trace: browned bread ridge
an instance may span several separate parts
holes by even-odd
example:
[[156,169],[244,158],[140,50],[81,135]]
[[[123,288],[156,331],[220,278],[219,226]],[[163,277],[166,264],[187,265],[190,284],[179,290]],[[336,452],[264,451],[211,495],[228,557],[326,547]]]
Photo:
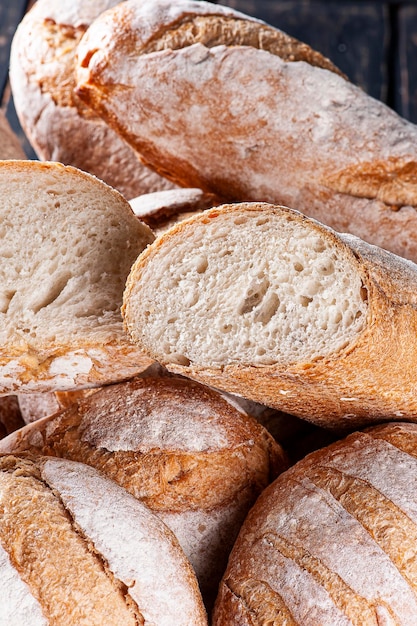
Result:
[[283,33],[265,24],[221,6],[203,2],[156,0],[148,2],[129,0],[99,17],[85,33],[78,47],[77,93],[150,163],[182,186],[197,187],[216,194],[225,201],[266,201],[293,207],[343,232],[347,231],[395,253],[417,261],[417,127],[351,83],[307,46],[286,39]]
[[161,177],[142,163],[137,153],[75,94],[74,57],[77,44],[90,23],[102,12],[117,4],[119,0],[38,0],[31,10],[25,15],[14,36],[11,49],[10,78],[14,102],[21,124],[38,157],[42,160],[62,162],[92,173],[120,191],[129,199],[141,194],[175,187],[170,181]]
[[0,607],[0,623],[9,625],[54,626],[134,626],[149,624],[157,626],[207,626],[207,619],[194,573],[174,535],[152,512],[118,485],[84,464],[56,458],[0,455],[0,580],[2,592]]
[[156,513],[174,532],[195,570],[207,608],[212,606],[230,551],[244,518],[260,493],[288,465],[282,448],[260,424],[234,407],[216,392],[189,380],[172,377],[151,378],[133,380],[101,389],[91,396],[72,405],[54,417],[39,420],[1,441],[0,452],[27,453],[56,456],[87,463],[117,482]]
[[0,162],[0,221],[1,225],[0,256],[0,395],[31,392],[77,389],[126,379],[145,369],[152,361],[131,343],[123,328],[120,308],[126,279],[137,255],[155,238],[150,229],[136,218],[128,203],[121,194],[98,179],[73,167],[47,162],[10,160]]
[[277,626],[375,626],[383,624],[394,626],[414,626],[417,613],[417,424],[392,423],[352,434],[344,440],[311,454],[279,476],[275,482],[263,492],[245,521],[233,550],[220,588],[213,619],[213,626],[258,626],[266,624]]
[[417,265],[350,235],[342,235],[294,210],[263,203],[242,203],[214,208],[182,222],[159,237],[140,255],[128,278],[122,311],[127,329],[132,339],[153,358],[173,372],[303,418],[325,427],[351,429],[356,426],[382,420],[417,420],[417,398],[415,390],[417,343]]

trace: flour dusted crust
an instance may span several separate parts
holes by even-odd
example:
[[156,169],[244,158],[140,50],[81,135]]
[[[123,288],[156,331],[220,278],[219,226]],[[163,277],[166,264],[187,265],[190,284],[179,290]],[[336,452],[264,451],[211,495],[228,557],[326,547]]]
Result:
[[125,281],[135,257],[155,238],[150,230],[135,217],[128,203],[118,192],[96,178],[77,169],[56,163],[41,163],[37,161],[0,161],[1,218],[3,230],[0,249],[2,256],[0,290],[0,394],[8,395],[16,393],[75,389],[128,378],[145,369],[152,361],[133,346],[123,330],[120,309]]
[[[155,167],[162,167],[176,182],[215,193],[226,201],[267,201],[292,207],[329,225],[338,231],[351,233],[402,256],[417,261],[417,183],[416,126],[400,117],[388,107],[372,98],[327,65],[313,62],[310,54],[288,54],[270,44],[264,25],[247,17],[239,18],[215,5],[189,2],[173,3],[163,1],[139,3],[129,0],[113,10],[87,30],[78,48],[78,94],[89,104]],[[234,29],[231,25],[233,19],[241,21]],[[133,117],[129,113],[134,107],[138,113]]]
[[[26,604],[35,624],[53,623],[71,626],[137,624],[200,626],[208,624],[193,571],[174,536],[163,523],[144,506],[120,487],[90,467],[63,459],[18,457],[3,454],[0,458],[0,489],[2,505],[0,511],[0,577],[12,586],[5,599],[12,603],[18,598]],[[21,611],[22,607],[11,604],[0,611]],[[39,605],[44,619],[39,616]]]
[[216,392],[189,380],[175,377],[158,378],[148,377],[106,387],[54,416],[36,421],[1,442],[0,452],[27,453],[58,456],[89,464],[121,485],[155,512],[174,532],[196,572],[206,605],[211,606],[232,545],[243,520],[261,490],[288,464],[282,448],[261,425],[232,406]]
[[0,111],[0,159],[25,159],[25,153],[16,134],[13,131],[2,109]]
[[417,457],[417,428],[415,424],[398,423],[385,425],[350,435],[345,439],[311,454],[284,473],[261,495],[244,524],[234,548],[221,585],[213,622],[215,626],[261,624],[266,616],[275,624],[339,626],[359,623],[364,626],[382,624],[412,626],[417,611],[415,538],[417,534],[417,513],[415,485]]
[[324,427],[347,428],[382,420],[398,419],[417,420],[417,409],[414,380],[417,324],[416,309],[417,268],[415,264],[349,235],[341,235],[293,210],[260,203],[242,203],[218,207],[181,223],[158,238],[139,258],[132,269],[125,292],[123,311],[126,327],[134,341],[170,370],[223,390],[304,418]]
[[[11,49],[10,78],[15,106],[24,131],[40,159],[58,161],[92,173],[119,190],[129,199],[138,195],[162,189],[171,189],[174,185],[141,163],[135,151],[75,95],[74,58],[76,46],[88,26],[99,14],[118,3],[114,0],[90,0],[86,2],[78,0],[38,0],[32,9],[25,15],[14,36]],[[4,154],[3,158],[14,158]]]

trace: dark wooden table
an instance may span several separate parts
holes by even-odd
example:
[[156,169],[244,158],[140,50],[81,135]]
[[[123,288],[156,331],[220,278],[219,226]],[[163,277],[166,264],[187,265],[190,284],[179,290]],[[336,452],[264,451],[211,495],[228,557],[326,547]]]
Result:
[[[353,0],[347,1],[329,0],[222,0],[222,3],[264,20],[308,44],[328,57],[355,83],[359,85],[372,96],[385,102],[405,118],[417,123],[417,0],[407,2],[375,0]],[[11,124],[25,141],[17,120],[8,86],[8,66],[11,41],[16,27],[33,0],[0,0],[0,91],[1,105],[6,111]],[[28,155],[32,158],[33,153],[27,143],[23,144]]]

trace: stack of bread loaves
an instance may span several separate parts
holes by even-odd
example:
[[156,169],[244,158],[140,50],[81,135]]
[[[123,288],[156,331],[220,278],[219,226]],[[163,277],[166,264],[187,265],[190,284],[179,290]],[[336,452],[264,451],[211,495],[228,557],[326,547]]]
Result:
[[[0,166],[0,409],[17,420],[0,433],[0,493],[0,624],[65,626],[206,626],[212,617],[214,626],[415,626],[417,612],[416,485],[417,469],[417,173],[416,128],[351,84],[329,60],[279,30],[232,9],[200,0],[90,0],[38,0],[18,29],[12,47],[11,82],[21,122],[44,162],[23,160],[18,148],[5,152]],[[327,432],[308,456],[299,423]],[[283,431],[299,435],[299,451],[288,455],[278,442]]]

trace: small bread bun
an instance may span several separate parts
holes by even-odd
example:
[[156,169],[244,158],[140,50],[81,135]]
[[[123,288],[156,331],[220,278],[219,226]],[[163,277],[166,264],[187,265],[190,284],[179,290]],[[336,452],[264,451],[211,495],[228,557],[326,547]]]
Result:
[[127,382],[103,388],[51,418],[40,419],[1,441],[0,451],[59,456],[89,464],[116,481],[160,516],[176,535],[195,569],[206,604],[210,606],[214,600],[220,578],[226,566],[227,558],[243,519],[261,491],[288,465],[281,447],[257,421],[239,411],[216,392],[189,380],[177,378],[138,378]]
[[417,424],[390,423],[350,435],[345,439],[311,454],[282,474],[261,495],[245,521],[232,552],[220,587],[213,618],[213,626],[252,626],[256,624],[303,626],[345,626],[356,624],[363,626],[385,624],[395,626],[415,625],[417,610]]
[[136,218],[129,204],[121,194],[95,177],[70,166],[26,160],[0,160],[0,221],[1,225],[0,254],[2,261],[0,268],[0,396],[19,393],[76,389],[95,386],[128,378],[145,369],[152,361],[130,342],[123,328],[120,310],[125,283],[132,264],[139,254],[154,238],[153,232]]
[[158,626],[207,626],[206,615],[193,571],[172,532],[145,506],[120,487],[90,467],[63,459],[18,457],[10,455],[0,455],[0,580],[2,599],[0,605],[0,624],[43,626],[49,624],[71,626],[136,626],[140,623]]

